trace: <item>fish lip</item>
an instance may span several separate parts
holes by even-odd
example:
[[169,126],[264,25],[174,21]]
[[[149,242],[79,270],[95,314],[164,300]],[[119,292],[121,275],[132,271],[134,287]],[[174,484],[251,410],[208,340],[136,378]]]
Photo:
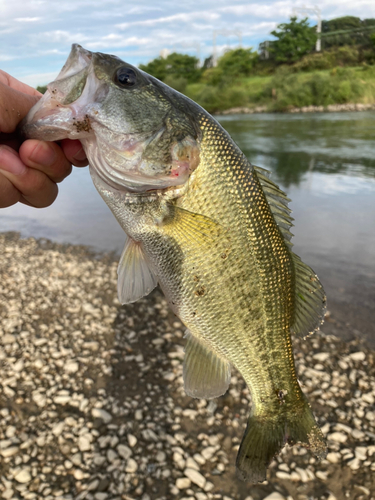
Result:
[[[85,49],[80,44],[73,44],[68,58],[56,79],[47,85],[47,90],[41,98],[31,109],[28,114],[22,121],[19,127],[21,135],[26,138],[47,140],[54,141],[68,138],[75,139],[86,137],[91,127],[76,127],[77,123],[81,122],[87,118],[85,111],[79,113],[75,104],[83,95],[87,84],[87,80],[93,60],[93,53]],[[65,85],[67,80],[83,72],[84,84],[81,94],[74,101],[66,103],[66,99],[71,89]]]

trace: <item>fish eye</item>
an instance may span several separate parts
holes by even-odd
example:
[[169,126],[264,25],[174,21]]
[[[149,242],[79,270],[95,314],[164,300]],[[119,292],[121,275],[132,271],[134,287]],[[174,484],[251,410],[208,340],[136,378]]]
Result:
[[121,87],[128,88],[135,86],[137,82],[137,76],[134,70],[128,67],[122,67],[117,70],[115,77],[115,82],[121,86]]

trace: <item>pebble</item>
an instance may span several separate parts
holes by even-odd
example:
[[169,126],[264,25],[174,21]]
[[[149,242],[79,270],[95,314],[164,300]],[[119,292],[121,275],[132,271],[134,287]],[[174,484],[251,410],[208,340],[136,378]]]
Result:
[[71,374],[75,373],[79,370],[79,366],[78,362],[73,361],[69,361],[64,364],[64,371]]
[[276,473],[276,477],[277,477],[284,480],[290,480],[291,478],[290,474],[286,472],[281,471],[277,471]]
[[351,360],[356,361],[363,361],[366,359],[366,355],[364,352],[360,351],[359,352],[355,352],[350,354],[349,357]]
[[16,454],[19,450],[20,449],[16,446],[13,446],[0,450],[0,455],[5,458],[10,457]]
[[365,461],[367,458],[367,448],[365,447],[356,447],[355,450],[355,456],[360,460]]
[[91,450],[91,445],[90,441],[87,437],[83,435],[84,436],[80,436],[78,440],[78,446],[81,452],[83,452]]
[[65,427],[65,422],[63,421],[64,422],[60,422],[53,427],[52,430],[52,434],[57,437],[61,435]]
[[348,466],[353,470],[358,470],[361,466],[361,462],[358,458],[354,458],[354,459],[348,462]]
[[130,447],[134,447],[137,443],[137,439],[134,435],[130,434],[128,434],[127,437],[128,443]]
[[322,479],[320,480],[326,481],[328,477],[328,473],[327,471],[323,471],[317,470],[315,474],[317,478]]
[[102,420],[105,424],[110,423],[112,419],[112,415],[103,409],[95,408],[92,409],[92,414],[93,418],[98,418]]
[[32,478],[28,469],[23,469],[17,473],[14,477],[15,480],[19,483],[24,484],[30,482]]
[[341,456],[340,453],[334,452],[329,452],[327,455],[326,459],[331,463],[335,464],[339,462],[341,460]]
[[189,488],[191,484],[191,480],[189,478],[185,477],[186,478],[178,478],[175,483],[177,488],[180,490]]
[[132,453],[132,450],[128,447],[126,445],[120,444],[117,447],[117,451],[120,456],[126,460],[127,460],[131,457]]
[[204,477],[201,473],[194,469],[188,468],[187,467],[184,471],[185,476],[190,479],[192,483],[196,484],[199,488],[204,488],[206,483],[206,479]]
[[16,338],[14,335],[10,334],[5,334],[0,337],[0,340],[3,345],[13,344],[16,340]]
[[264,500],[286,500],[284,496],[277,492],[273,492],[267,496],[262,499]]
[[327,439],[333,441],[340,443],[345,443],[347,440],[347,435],[341,432],[334,432],[330,434],[328,434]]
[[136,461],[134,460],[135,459],[129,458],[126,465],[125,471],[131,473],[133,473],[137,471],[138,470],[138,466]]

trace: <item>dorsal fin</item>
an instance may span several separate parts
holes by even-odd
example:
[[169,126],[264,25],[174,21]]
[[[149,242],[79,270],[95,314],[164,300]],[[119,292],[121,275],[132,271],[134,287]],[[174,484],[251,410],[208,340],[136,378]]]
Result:
[[318,278],[314,272],[310,267],[303,263],[301,259],[291,251],[292,244],[290,240],[293,235],[290,231],[293,219],[290,215],[291,211],[287,204],[290,200],[282,190],[268,178],[270,174],[267,170],[254,166],[256,172],[276,222],[291,252],[295,270],[295,314],[294,321],[291,328],[292,332],[300,336],[305,337],[315,332],[320,326],[323,321],[326,308],[326,298],[324,290]]
[[292,221],[294,220],[291,216],[291,211],[287,204],[291,201],[283,191],[272,181],[269,178],[270,173],[266,170],[260,167],[254,166],[255,171],[263,189],[263,191],[266,197],[275,220],[288,246],[291,248],[292,244],[290,241],[293,235],[290,231],[290,229],[293,225]]

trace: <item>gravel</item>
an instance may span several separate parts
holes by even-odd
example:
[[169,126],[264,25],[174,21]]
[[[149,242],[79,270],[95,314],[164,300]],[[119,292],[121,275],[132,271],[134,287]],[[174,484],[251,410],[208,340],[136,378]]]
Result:
[[54,244],[45,240],[21,239],[15,233],[0,234],[0,499],[84,500],[165,500],[170,499],[269,500],[348,499],[365,500],[375,498],[375,354],[357,339],[347,343],[321,332],[305,340],[295,339],[294,344],[298,377],[327,439],[329,451],[326,459],[319,462],[303,447],[286,447],[272,463],[265,483],[252,486],[236,480],[235,459],[249,410],[249,392],[239,374],[233,371],[230,389],[223,397],[210,401],[193,399],[186,396],[182,387],[183,325],[169,310],[159,289],[135,304],[120,306],[116,297],[116,263],[112,256],[96,256],[83,247]]

